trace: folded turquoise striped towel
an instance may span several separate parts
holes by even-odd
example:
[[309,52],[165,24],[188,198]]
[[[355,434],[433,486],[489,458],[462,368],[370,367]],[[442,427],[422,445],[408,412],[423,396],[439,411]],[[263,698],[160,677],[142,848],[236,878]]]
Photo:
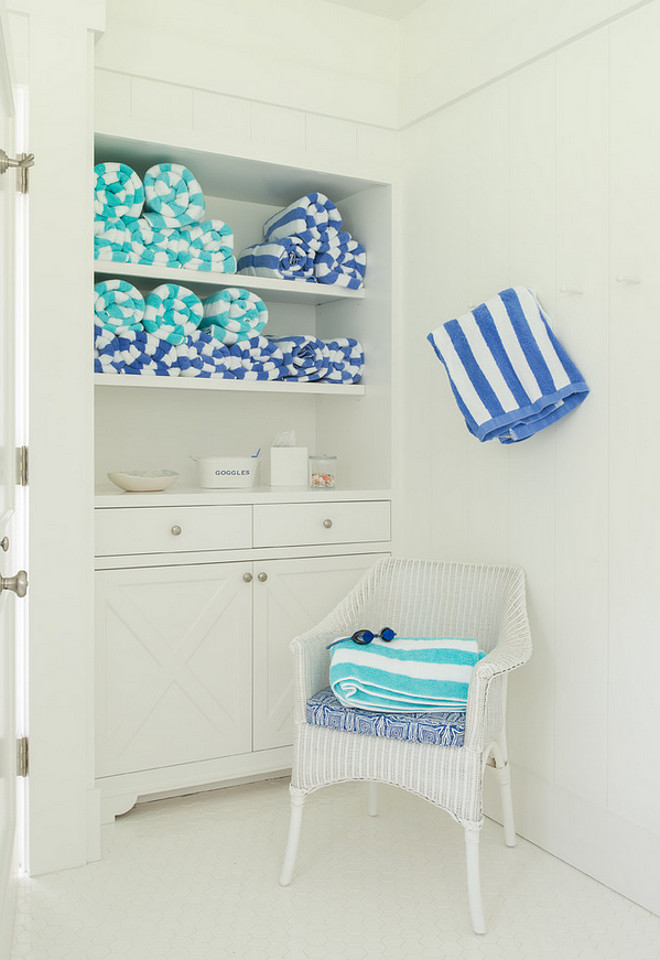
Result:
[[348,638],[332,647],[330,671],[330,684],[337,699],[345,706],[384,712],[455,711],[466,709],[469,684],[475,664],[485,655],[478,647],[475,639],[446,637],[438,638],[397,636],[391,643],[376,639],[367,645],[358,645]]

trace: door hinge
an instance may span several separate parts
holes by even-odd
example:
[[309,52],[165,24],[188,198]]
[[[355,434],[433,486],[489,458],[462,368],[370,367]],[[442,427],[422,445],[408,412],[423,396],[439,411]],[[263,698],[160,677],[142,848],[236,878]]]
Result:
[[29,459],[28,451],[28,447],[24,445],[17,448],[17,485],[22,486],[27,486],[29,479],[28,463]]
[[18,777],[27,777],[29,772],[29,743],[28,738],[25,736],[17,739],[17,756],[16,771]]
[[35,159],[33,154],[20,153],[16,158],[10,158],[4,150],[0,148],[0,175],[5,173],[10,168],[16,168],[19,174],[18,179],[18,189],[20,193],[27,194],[29,190],[28,175],[29,168],[34,165]]

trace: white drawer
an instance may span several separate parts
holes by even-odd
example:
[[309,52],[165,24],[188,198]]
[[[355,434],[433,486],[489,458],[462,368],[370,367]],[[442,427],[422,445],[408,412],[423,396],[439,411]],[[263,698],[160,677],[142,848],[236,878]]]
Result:
[[95,510],[95,552],[97,556],[105,556],[171,552],[216,550],[251,547],[251,509],[249,505],[225,506],[157,507],[102,509]]
[[254,547],[286,546],[379,541],[390,540],[390,501],[365,501],[335,502],[329,501],[325,503],[271,504],[254,506]]

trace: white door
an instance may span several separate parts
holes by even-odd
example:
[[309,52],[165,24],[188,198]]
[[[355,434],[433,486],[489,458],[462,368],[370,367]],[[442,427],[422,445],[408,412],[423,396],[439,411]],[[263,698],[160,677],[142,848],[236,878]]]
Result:
[[0,16],[0,149],[7,155],[0,154],[0,499],[0,843],[0,953],[11,933],[15,875],[16,793],[17,756],[15,702],[16,604],[20,602],[14,592],[24,595],[26,584],[25,573],[16,578],[18,564],[21,560],[22,518],[17,516],[16,503],[17,463],[16,440],[15,268],[15,209],[18,172],[3,161],[14,156],[14,108],[7,52],[6,22]]
[[383,554],[359,555],[255,562],[253,651],[254,667],[253,681],[254,705],[253,750],[262,750],[291,744],[293,736],[293,660],[289,648],[292,639],[318,622],[349,592],[359,579]]

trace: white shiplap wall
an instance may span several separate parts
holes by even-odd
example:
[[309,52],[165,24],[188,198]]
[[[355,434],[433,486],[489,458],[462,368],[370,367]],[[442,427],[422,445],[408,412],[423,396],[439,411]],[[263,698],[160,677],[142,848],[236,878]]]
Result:
[[[660,241],[660,131],[654,93],[660,86],[660,4],[651,3],[409,127],[403,136],[405,269],[404,322],[407,334],[408,458],[420,457],[425,469],[411,483],[406,502],[428,504],[425,518],[409,510],[410,553],[521,564],[526,569],[535,649],[531,663],[511,681],[510,734],[520,828],[531,839],[656,911],[660,910],[660,775],[654,759],[660,722],[660,698],[655,691],[660,668],[657,548],[660,522],[657,380]],[[425,339],[427,331],[506,286],[518,283],[534,288],[592,391],[583,405],[561,422],[526,442],[511,446],[480,444],[468,434],[443,370]]]

